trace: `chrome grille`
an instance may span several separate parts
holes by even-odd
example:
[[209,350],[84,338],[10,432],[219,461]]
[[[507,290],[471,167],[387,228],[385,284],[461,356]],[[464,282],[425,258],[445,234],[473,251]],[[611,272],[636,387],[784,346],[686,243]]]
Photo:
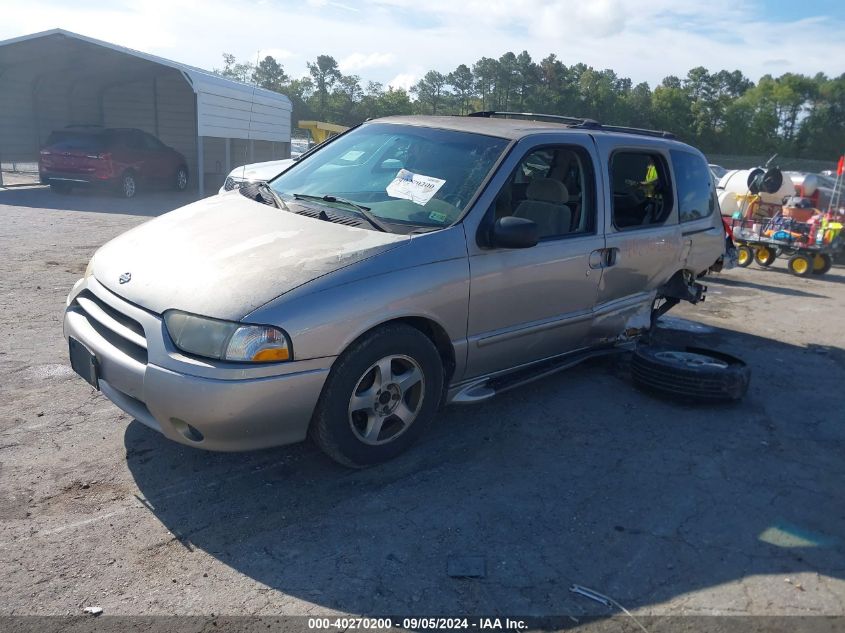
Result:
[[89,324],[98,334],[115,347],[139,363],[146,364],[148,359],[147,350],[147,342],[144,330],[141,324],[105,302],[88,290],[83,290],[74,299],[73,306],[78,308],[85,316]]

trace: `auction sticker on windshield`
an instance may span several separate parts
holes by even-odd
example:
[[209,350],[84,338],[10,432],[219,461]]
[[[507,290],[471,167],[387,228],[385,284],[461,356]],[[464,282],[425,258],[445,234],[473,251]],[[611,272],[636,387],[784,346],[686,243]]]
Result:
[[391,197],[406,199],[422,206],[429,202],[443,185],[447,182],[444,180],[411,172],[405,169],[401,169],[391,183],[387,186],[386,191]]

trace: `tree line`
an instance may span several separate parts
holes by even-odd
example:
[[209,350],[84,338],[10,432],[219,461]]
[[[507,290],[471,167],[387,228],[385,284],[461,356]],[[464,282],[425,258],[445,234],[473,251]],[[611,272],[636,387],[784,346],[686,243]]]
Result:
[[307,63],[308,76],[292,79],[277,60],[268,55],[256,65],[223,53],[224,66],[214,73],[285,94],[293,102],[293,121],[315,119],[351,126],[367,119],[397,114],[464,114],[478,110],[522,111],[585,117],[612,124],[667,130],[708,153],[753,155],[775,153],[790,157],[834,160],[845,148],[845,74],[832,79],[821,73],[811,76],[789,72],[776,77],[767,74],[755,82],[738,70],[711,72],[703,67],[692,68],[685,77],[667,76],[653,89],[645,82],[636,84],[609,69],[598,70],[582,63],[567,66],[553,53],[536,63],[526,50],[518,54],[507,52],[498,59],[483,57],[471,65],[461,64],[447,75],[431,69],[408,91],[342,73],[335,58],[325,54]]

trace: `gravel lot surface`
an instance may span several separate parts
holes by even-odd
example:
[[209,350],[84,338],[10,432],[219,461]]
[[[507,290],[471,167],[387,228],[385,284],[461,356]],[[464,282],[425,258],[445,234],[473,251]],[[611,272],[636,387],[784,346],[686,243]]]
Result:
[[[70,371],[61,323],[66,294],[98,245],[153,216],[186,203],[191,198],[151,193],[130,201],[90,194],[57,195],[39,187],[0,191],[0,312],[0,614],[77,614],[93,604],[108,614],[310,614],[327,612],[418,615],[501,614],[607,614],[612,610],[568,591],[572,582],[592,587],[640,614],[845,614],[845,420],[842,395],[845,382],[845,272],[839,267],[823,278],[800,279],[787,273],[784,263],[731,271],[710,280],[707,302],[672,310],[659,336],[735,352],[754,367],[748,399],[733,407],[692,407],[653,398],[631,387],[619,362],[592,362],[473,407],[449,407],[415,449],[384,467],[354,472],[337,467],[309,444],[244,454],[213,454],[174,444],[122,413]],[[481,565],[483,578],[450,578],[449,565]]]

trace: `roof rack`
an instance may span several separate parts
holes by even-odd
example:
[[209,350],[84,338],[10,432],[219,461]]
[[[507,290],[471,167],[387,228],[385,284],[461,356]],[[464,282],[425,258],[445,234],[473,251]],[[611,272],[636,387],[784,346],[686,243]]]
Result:
[[551,114],[501,111],[481,111],[470,113],[466,116],[470,117],[489,118],[499,117],[504,118],[525,118],[525,119],[563,123],[570,127],[649,136],[670,139],[676,138],[673,133],[666,131],[623,126],[607,125],[602,124],[592,119]]
[[674,133],[667,131],[659,130],[655,130],[625,126],[605,125],[600,125],[600,128],[607,131],[643,135],[668,139],[675,139],[676,137]]

